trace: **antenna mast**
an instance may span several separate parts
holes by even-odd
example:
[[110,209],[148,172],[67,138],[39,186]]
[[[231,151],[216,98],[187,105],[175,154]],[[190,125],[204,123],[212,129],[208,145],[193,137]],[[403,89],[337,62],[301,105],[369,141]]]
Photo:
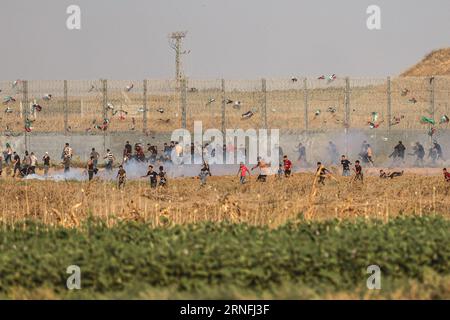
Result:
[[182,51],[182,40],[186,37],[187,31],[180,31],[176,32],[172,32],[170,35],[169,33],[170,46],[175,52],[175,59],[176,79],[178,86],[183,77],[181,58],[181,57],[182,56],[180,55],[190,53],[186,51]]

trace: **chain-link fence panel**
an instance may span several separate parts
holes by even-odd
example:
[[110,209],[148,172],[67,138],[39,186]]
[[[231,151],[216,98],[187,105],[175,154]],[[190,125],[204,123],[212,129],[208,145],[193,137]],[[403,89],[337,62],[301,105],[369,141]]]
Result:
[[430,107],[430,79],[423,77],[400,77],[391,79],[391,97],[392,111],[391,128],[400,129],[422,129],[427,130],[430,124],[425,121],[421,121],[432,117]]
[[23,107],[22,81],[0,81],[0,92],[2,99],[2,112],[0,118],[0,124],[1,130],[5,136],[14,136],[22,134],[24,131]]
[[263,127],[264,113],[264,107],[263,109],[264,98],[262,90],[262,80],[225,80],[225,100],[227,101],[225,113],[225,125],[226,129],[233,129],[237,128],[242,129],[258,129]]
[[112,132],[123,131],[130,131],[128,132],[138,131],[142,132],[143,128],[144,96],[144,88],[142,80],[107,80],[107,93],[106,116],[107,120],[109,121],[108,130]]
[[80,133],[81,132],[92,134],[97,134],[103,131],[102,127],[103,123],[103,84],[102,80],[69,80],[67,83],[67,131]]
[[222,129],[222,110],[223,106],[227,107],[230,104],[224,96],[222,90],[222,80],[197,80],[189,79],[187,83],[187,129],[193,132],[194,121],[201,121],[203,129],[204,130],[212,128],[220,130]]
[[25,130],[29,132],[64,132],[64,113],[65,107],[64,84],[64,80],[48,81],[32,80],[34,81],[28,81],[28,100],[29,102],[27,106],[23,105],[24,111],[24,122]]
[[439,76],[434,78],[426,77],[401,77],[390,79],[350,79],[327,77],[315,79],[221,80],[198,80],[190,79],[186,82],[173,80],[101,80],[83,81],[79,80],[59,81],[4,81],[0,83],[3,110],[0,123],[4,135],[20,135],[26,132],[84,132],[94,134],[118,131],[123,132],[170,132],[185,125],[191,131],[195,120],[202,121],[204,129],[212,128],[223,129],[229,128],[256,129],[267,126],[269,128],[311,130],[344,128],[348,122],[349,128],[424,129],[432,135],[449,127],[450,107],[450,77]]
[[437,124],[438,135],[440,131],[450,129],[450,77],[436,77],[434,80],[434,119]]
[[181,91],[180,84],[175,80],[147,80],[147,111],[144,116],[146,117],[147,129],[148,132],[171,132],[174,130],[182,127],[182,117],[180,96]]
[[306,129],[305,118],[306,105],[305,94],[304,79],[291,78],[293,79],[267,79],[266,93],[268,128],[277,128],[281,130],[293,130]]
[[342,78],[335,78],[330,76],[323,79],[307,80],[308,110],[308,124],[309,128],[314,130],[326,128],[329,129],[344,128],[345,124],[346,110],[345,112],[346,92],[346,80]]
[[388,87],[387,78],[383,79],[350,79],[350,103],[349,110],[350,114],[349,127],[352,128],[388,129],[389,125],[388,96]]

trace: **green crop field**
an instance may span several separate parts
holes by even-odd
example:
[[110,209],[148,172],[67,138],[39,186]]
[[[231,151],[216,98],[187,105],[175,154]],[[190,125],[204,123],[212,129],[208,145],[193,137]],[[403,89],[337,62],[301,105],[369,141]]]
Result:
[[[0,297],[8,298],[238,298],[436,298],[450,299],[450,221],[439,216],[401,216],[385,221],[360,219],[354,220],[299,221],[274,228],[227,223],[198,223],[156,228],[144,223],[127,222],[107,228],[101,221],[89,220],[78,228],[53,227],[29,222],[13,226],[4,224],[0,227]],[[381,269],[381,290],[368,290],[366,286],[368,265],[378,265]],[[81,290],[68,290],[66,286],[68,265],[78,265],[81,271]]]

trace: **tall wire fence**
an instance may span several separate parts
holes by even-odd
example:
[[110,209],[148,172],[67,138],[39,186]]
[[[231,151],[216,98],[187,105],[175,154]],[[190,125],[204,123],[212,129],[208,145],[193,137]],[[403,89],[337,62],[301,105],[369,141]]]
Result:
[[434,130],[447,129],[450,104],[450,77],[405,77],[377,79],[332,78],[312,79],[307,78],[243,80],[198,80],[194,79],[172,80],[118,80],[0,81],[3,111],[0,118],[0,132],[4,135],[15,135],[50,132],[64,133],[107,134],[111,132],[142,132],[146,133],[169,132],[178,128],[192,129],[195,121],[201,121],[204,129],[214,128],[222,130],[237,128],[278,128],[282,130],[304,130],[308,131],[347,128],[352,129],[401,129],[423,129]]

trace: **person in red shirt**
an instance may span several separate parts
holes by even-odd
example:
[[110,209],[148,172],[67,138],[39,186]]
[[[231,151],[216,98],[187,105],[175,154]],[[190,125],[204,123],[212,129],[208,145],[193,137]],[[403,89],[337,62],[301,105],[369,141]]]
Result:
[[287,155],[284,155],[283,160],[284,171],[285,177],[289,177],[291,175],[292,163],[288,158]]
[[444,177],[446,182],[450,182],[450,174],[445,167],[444,169],[443,167],[443,171]]
[[355,172],[355,176],[353,180],[353,181],[360,180],[363,182],[363,174],[359,159],[355,161],[355,166],[354,170]]
[[249,169],[245,166],[243,162],[241,162],[240,165],[240,167],[238,171],[238,176],[240,176],[240,183],[243,184],[246,182],[246,174],[250,175],[250,173]]

